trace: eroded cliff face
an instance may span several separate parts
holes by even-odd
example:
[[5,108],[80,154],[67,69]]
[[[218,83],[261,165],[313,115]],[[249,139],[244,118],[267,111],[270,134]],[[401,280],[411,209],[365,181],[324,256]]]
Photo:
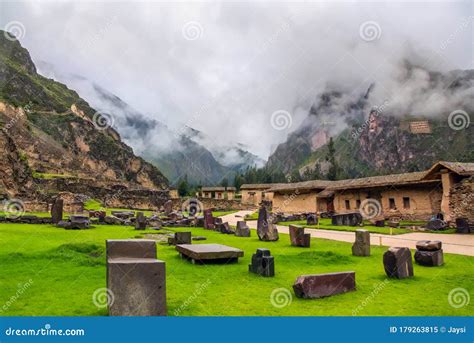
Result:
[[38,188],[41,179],[59,178],[87,185],[91,188],[117,185],[126,189],[146,189],[158,191],[167,190],[167,180],[157,168],[134,154],[131,148],[122,142],[119,134],[111,127],[102,127],[96,122],[100,117],[94,109],[75,92],[53,80],[45,78],[38,74],[27,50],[21,47],[18,41],[6,39],[3,31],[0,32],[0,147],[4,155],[0,164],[0,191],[9,196],[24,194],[33,198],[44,190]]
[[[441,96],[449,98],[451,94],[456,94],[454,104],[448,111],[437,107],[430,103],[423,103],[431,109],[428,115],[418,115],[416,110],[399,113],[383,106],[377,110],[371,110],[367,98],[370,93],[370,89],[344,106],[340,106],[341,93],[331,92],[322,95],[317,107],[313,106],[302,126],[289,136],[286,142],[280,144],[268,160],[267,167],[279,169],[288,174],[297,170],[303,175],[312,170],[319,170],[324,174],[327,169],[328,138],[332,137],[334,141],[335,157],[339,167],[338,178],[348,178],[425,170],[439,160],[470,162],[474,161],[474,126],[465,124],[469,119],[457,123],[450,119],[450,112],[460,109],[472,117],[474,110],[474,71],[454,71],[446,75],[434,74],[431,78],[444,80]],[[406,101],[422,106],[413,99],[404,99]],[[340,128],[339,132],[333,128]]]

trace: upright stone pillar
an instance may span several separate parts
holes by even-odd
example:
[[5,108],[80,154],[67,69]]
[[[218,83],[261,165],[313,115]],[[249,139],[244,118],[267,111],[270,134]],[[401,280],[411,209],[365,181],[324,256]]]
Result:
[[386,273],[388,277],[395,278],[400,278],[398,279],[413,277],[413,267],[410,249],[405,247],[390,247],[387,252],[384,253],[383,258],[384,268]]
[[63,203],[64,205],[63,199],[57,198],[56,198],[52,205],[51,212],[52,223],[54,224],[58,224],[63,218]]
[[357,229],[355,233],[355,241],[352,247],[352,254],[355,256],[370,256],[370,232],[366,230],[361,229]]
[[257,232],[258,236],[261,241],[277,241],[279,238],[278,230],[277,229],[270,219],[269,214],[268,206],[262,200],[262,205],[260,206],[259,211],[257,225]]
[[156,242],[153,240],[132,239],[128,240],[106,240],[107,264],[107,287],[110,293],[111,299],[109,299],[109,316],[165,316],[167,312],[166,303],[166,283],[165,262],[156,259]]
[[290,241],[292,246],[305,247],[310,247],[311,237],[312,236],[308,233],[305,234],[304,229],[305,228],[301,226],[291,225],[289,227]]

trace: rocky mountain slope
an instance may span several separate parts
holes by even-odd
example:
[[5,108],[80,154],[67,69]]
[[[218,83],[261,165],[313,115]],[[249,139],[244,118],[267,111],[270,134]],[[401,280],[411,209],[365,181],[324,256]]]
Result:
[[130,189],[162,190],[167,188],[168,181],[157,168],[134,154],[131,148],[122,142],[120,135],[112,128],[100,126],[105,118],[92,107],[74,91],[62,84],[39,74],[27,50],[23,48],[15,38],[4,31],[0,31],[0,146],[5,155],[0,164],[0,193],[7,197],[22,194],[26,197],[34,197],[35,193],[43,192],[37,187],[45,180],[60,179],[101,188],[115,186]]
[[248,166],[262,166],[265,162],[255,155],[250,153],[247,148],[237,143],[222,145],[222,142],[216,142],[205,134],[183,124],[176,128],[172,128],[157,120],[138,111],[120,98],[97,84],[81,76],[65,74],[58,71],[51,65],[43,62],[39,65],[42,74],[62,80],[75,89],[96,108],[110,117],[114,127],[120,134],[124,142],[133,148],[134,152],[159,168],[168,179],[171,185],[175,185],[181,178],[187,177],[188,181],[195,184],[211,185],[219,183],[223,178],[232,179],[236,172],[243,170]]
[[[289,174],[297,170],[301,174],[318,174],[324,177],[328,170],[329,165],[327,161],[329,138],[333,136],[336,160],[339,167],[338,178],[360,177],[388,173],[394,173],[425,170],[438,160],[461,161],[474,161],[474,129],[469,116],[474,113],[474,71],[455,71],[445,74],[423,71],[427,75],[426,88],[418,90],[429,95],[424,98],[418,98],[414,91],[407,99],[395,100],[410,103],[410,105],[401,104],[392,105],[390,99],[385,101],[377,108],[373,107],[372,92],[376,85],[372,85],[366,92],[348,101],[342,101],[348,97],[340,90],[332,90],[322,94],[311,110],[307,118],[301,126],[288,137],[287,141],[279,145],[268,161],[267,167],[276,170],[280,169]],[[443,108],[443,104],[439,99],[450,99],[448,108]],[[431,108],[420,115],[415,108]],[[406,71],[409,79],[411,71]]]

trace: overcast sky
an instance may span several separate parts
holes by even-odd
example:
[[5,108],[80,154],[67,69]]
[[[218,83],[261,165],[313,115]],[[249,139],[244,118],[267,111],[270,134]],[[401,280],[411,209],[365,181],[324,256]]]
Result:
[[[56,2],[32,1],[18,3],[6,2],[0,3],[0,23],[2,28],[8,27],[16,29],[21,42],[31,53],[33,60],[51,63],[61,72],[81,75],[99,84],[139,110],[173,127],[184,123],[215,137],[217,142],[237,141],[248,145],[251,151],[266,159],[274,147],[302,122],[315,98],[329,84],[343,85],[349,91],[357,91],[373,81],[383,84],[390,93],[390,82],[401,59],[407,56],[434,70],[473,69],[473,5],[471,1],[453,2],[400,2],[389,4],[370,2],[333,2],[280,3],[264,2],[202,3],[182,2],[173,4],[161,2]],[[271,120],[274,111],[287,111],[291,116],[291,123],[283,123],[284,130]]]

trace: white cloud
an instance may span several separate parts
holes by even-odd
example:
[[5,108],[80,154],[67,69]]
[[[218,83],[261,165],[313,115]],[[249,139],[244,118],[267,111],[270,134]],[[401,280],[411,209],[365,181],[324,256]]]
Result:
[[[401,58],[409,56],[434,69],[446,70],[472,68],[473,23],[470,2],[381,3],[367,2],[341,2],[273,3],[267,2],[215,3],[123,2],[5,2],[0,4],[0,23],[3,28],[11,20],[21,21],[27,28],[22,44],[30,50],[34,61],[46,61],[64,72],[81,75],[96,82],[142,112],[171,126],[187,123],[213,137],[218,145],[237,140],[251,147],[251,151],[266,159],[272,146],[283,141],[288,133],[303,121],[318,92],[328,84],[343,85],[349,93],[361,91],[371,82],[377,81],[379,93],[399,92],[395,78]],[[293,124],[289,130],[277,131],[270,124],[271,114],[277,110],[285,110],[293,114]],[[380,38],[366,42],[359,36],[360,24],[374,20],[381,28]],[[183,26],[190,22],[198,22],[202,30],[199,39],[190,40],[183,36]],[[424,78],[421,71],[416,80],[398,97],[410,97]]]

